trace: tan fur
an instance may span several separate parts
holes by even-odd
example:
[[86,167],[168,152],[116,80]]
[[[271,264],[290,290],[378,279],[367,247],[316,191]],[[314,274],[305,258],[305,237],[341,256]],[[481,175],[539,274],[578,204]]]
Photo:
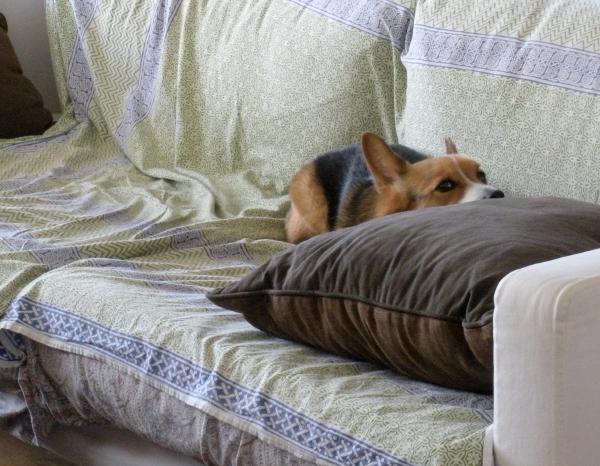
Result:
[[362,139],[362,146],[366,164],[373,177],[375,187],[377,191],[381,191],[392,183],[397,176],[406,173],[409,164],[395,155],[391,149],[382,139],[375,135],[370,133],[364,133]]
[[286,222],[286,234],[288,241],[295,243],[324,232],[329,231],[328,220],[328,204],[322,187],[318,179],[313,165],[310,163],[303,167],[295,176],[290,185],[290,191],[291,207]]
[[411,198],[408,192],[404,189],[394,189],[393,187],[389,187],[381,192],[377,197],[373,208],[372,217],[379,217],[400,211],[411,210]]

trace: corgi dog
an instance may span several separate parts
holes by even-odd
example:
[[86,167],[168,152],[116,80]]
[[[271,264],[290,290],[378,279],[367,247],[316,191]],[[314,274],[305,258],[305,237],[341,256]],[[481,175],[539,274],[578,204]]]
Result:
[[398,212],[434,206],[442,206],[484,199],[505,197],[503,192],[488,184],[484,173],[477,162],[459,153],[451,138],[446,138],[446,156],[430,157],[402,145],[387,145],[377,134],[365,133],[362,137],[362,144],[352,146],[320,155],[302,167],[292,180],[289,189],[291,204],[286,220],[286,237],[289,242],[297,243],[322,233],[354,225],[374,218]]

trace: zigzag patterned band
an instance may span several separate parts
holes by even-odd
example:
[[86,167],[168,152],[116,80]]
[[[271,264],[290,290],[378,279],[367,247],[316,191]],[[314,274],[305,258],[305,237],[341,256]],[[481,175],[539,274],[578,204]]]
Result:
[[600,95],[600,54],[536,41],[526,41],[508,37],[452,31],[418,25],[414,29],[411,43],[403,62],[408,63],[423,64],[433,66],[460,69],[526,80],[592,94]]
[[287,440],[334,464],[361,466],[373,465],[386,466],[410,466],[409,464],[330,427],[324,425],[294,410],[288,406],[258,391],[246,388],[222,376],[213,370],[206,369],[164,349],[131,336],[110,330],[98,324],[60,309],[25,298],[20,298],[13,303],[6,315],[6,320],[15,322],[58,339],[62,339],[106,355],[140,371],[182,393],[200,399],[259,426],[277,436]]

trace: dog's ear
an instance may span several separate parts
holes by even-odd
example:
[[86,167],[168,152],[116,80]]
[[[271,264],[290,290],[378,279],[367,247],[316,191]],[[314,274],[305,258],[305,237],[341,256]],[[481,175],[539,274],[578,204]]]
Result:
[[446,154],[450,155],[451,154],[458,154],[459,152],[455,144],[451,138],[446,136],[445,140],[446,150]]
[[385,186],[391,184],[403,176],[408,171],[408,162],[393,152],[391,148],[377,135],[370,133],[364,133],[362,137],[362,148],[366,164],[374,179],[375,188],[379,191]]

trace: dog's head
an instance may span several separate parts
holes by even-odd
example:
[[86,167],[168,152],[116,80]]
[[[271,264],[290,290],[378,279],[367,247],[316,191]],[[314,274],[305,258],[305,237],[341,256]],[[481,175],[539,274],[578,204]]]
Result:
[[441,206],[491,198],[500,198],[505,196],[501,191],[487,183],[486,176],[477,162],[459,153],[454,143],[447,137],[446,142],[447,155],[428,159],[412,164],[406,161],[392,150],[380,137],[370,133],[364,133],[362,140],[363,152],[367,166],[372,175],[376,193],[375,206],[375,216],[381,216],[396,212],[434,206]]

